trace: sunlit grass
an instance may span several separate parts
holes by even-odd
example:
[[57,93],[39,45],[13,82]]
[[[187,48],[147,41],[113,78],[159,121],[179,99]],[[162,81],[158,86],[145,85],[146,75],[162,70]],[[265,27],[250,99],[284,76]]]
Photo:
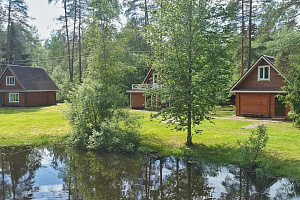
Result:
[[[244,141],[251,133],[256,128],[248,129],[242,128],[249,125],[260,123],[261,119],[252,119],[233,116],[235,113],[234,109],[217,107],[211,115],[214,118],[212,122],[206,121],[195,128],[202,130],[201,134],[193,133],[193,146],[189,147],[185,145],[186,139],[186,131],[176,131],[173,126],[163,123],[158,119],[150,119],[151,111],[131,111],[132,115],[137,115],[141,117],[142,127],[141,133],[142,145],[146,150],[155,151],[163,155],[187,156],[214,162],[228,164],[239,164],[237,140]],[[300,180],[300,129],[293,127],[292,122],[281,122],[279,123],[272,123],[266,124],[269,136],[269,140],[263,155],[259,157],[258,161],[264,165],[270,165],[273,172],[296,178]]]
[[[243,127],[259,123],[260,119],[247,119],[240,117],[234,117],[235,113],[234,108],[224,107],[218,107],[209,115],[213,118],[212,122],[206,121],[195,128],[202,130],[201,134],[193,133],[193,146],[189,147],[185,145],[186,139],[186,131],[176,131],[173,126],[162,122],[158,119],[150,119],[152,111],[136,110],[130,110],[131,116],[138,116],[141,123],[140,138],[141,136],[141,147],[145,150],[154,151],[166,156],[185,156],[223,164],[239,164],[237,140],[244,141],[254,129],[244,129]],[[63,118],[63,110],[67,108],[65,104],[59,104],[55,106],[19,108],[0,108],[0,146],[27,145],[34,145],[43,144],[55,141],[63,141],[71,130],[67,120]],[[293,127],[292,122],[269,123],[267,125],[269,140],[263,155],[259,157],[258,161],[264,165],[270,165],[273,172],[287,176],[296,178],[300,180],[300,129]]]
[[40,107],[4,107],[0,108],[0,145],[10,145],[8,146],[16,145],[39,144],[47,143],[53,141],[60,139],[64,136],[70,131],[70,127],[66,119],[63,119],[63,114],[62,110],[66,108],[64,104],[57,104],[59,105]]

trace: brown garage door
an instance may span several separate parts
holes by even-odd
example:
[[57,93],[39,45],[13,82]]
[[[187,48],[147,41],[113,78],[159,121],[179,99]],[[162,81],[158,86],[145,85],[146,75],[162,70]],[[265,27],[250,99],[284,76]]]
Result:
[[241,93],[240,100],[240,109],[241,115],[248,113],[252,113],[261,114],[265,117],[267,117],[269,116],[268,107],[269,109],[268,100],[269,96],[268,94],[260,93]]

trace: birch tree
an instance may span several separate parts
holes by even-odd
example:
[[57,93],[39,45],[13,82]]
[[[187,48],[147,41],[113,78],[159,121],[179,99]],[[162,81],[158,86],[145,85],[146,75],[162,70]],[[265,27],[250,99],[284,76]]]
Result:
[[[161,87],[152,91],[152,94],[160,100],[158,101],[171,105],[162,108],[158,113],[166,120],[174,124],[178,130],[187,130],[187,145],[192,145],[192,129],[206,119],[209,119],[208,114],[219,101],[219,98],[229,82],[231,71],[229,59],[226,49],[230,45],[230,40],[224,36],[225,29],[220,24],[220,9],[212,4],[212,2],[200,0],[160,0],[161,6],[156,15],[157,22],[152,24],[149,28],[152,31],[150,36],[155,54],[153,58],[153,67],[160,77],[159,81]],[[194,129],[196,133],[200,130]]]

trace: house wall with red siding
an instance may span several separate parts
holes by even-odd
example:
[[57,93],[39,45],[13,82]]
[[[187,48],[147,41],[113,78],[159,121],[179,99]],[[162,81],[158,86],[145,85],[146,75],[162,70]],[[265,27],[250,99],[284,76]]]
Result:
[[15,76],[8,70],[7,69],[5,73],[4,71],[4,73],[1,80],[0,81],[0,88],[3,89],[23,89],[17,81],[15,77],[15,85],[13,86],[7,86],[6,83],[6,76]]
[[[53,91],[50,91],[46,92],[20,92],[19,95],[19,103],[10,103],[9,101],[9,92],[3,92],[1,93],[2,99],[2,105],[5,106],[34,106],[51,105],[55,105],[56,103],[56,93]],[[15,92],[10,92],[10,93],[14,93]]]
[[49,105],[56,105],[55,92],[29,92],[27,93],[26,94],[26,106],[32,106]]
[[257,66],[253,68],[249,75],[236,87],[236,90],[242,89],[246,89],[265,88],[276,88],[280,89],[281,87],[286,85],[286,83],[284,83],[284,78],[278,74],[278,72],[271,67],[270,68],[270,80],[268,80],[258,81],[258,66],[261,66],[268,65],[265,61],[261,61]]
[[266,117],[270,117],[269,114],[269,94],[265,93],[240,93],[239,100],[240,105],[238,106],[240,107],[239,109],[240,115],[242,115],[246,113],[257,113],[261,114]]
[[1,93],[2,101],[2,106],[24,106],[26,105],[26,101],[25,94],[24,92],[20,93],[19,94],[19,103],[10,103],[9,100],[9,93],[19,93],[17,92],[3,92]]
[[144,93],[138,92],[140,93],[136,93],[132,92],[130,94],[131,103],[131,107],[134,108],[145,108],[145,98]]
[[[275,96],[278,94],[270,93],[237,93],[236,96],[236,115],[241,116],[245,114],[251,113],[256,114],[262,114],[264,118],[265,117],[283,117],[281,116],[276,116],[275,113]],[[285,110],[285,117],[287,117],[287,113],[290,111],[290,107],[286,107]]]

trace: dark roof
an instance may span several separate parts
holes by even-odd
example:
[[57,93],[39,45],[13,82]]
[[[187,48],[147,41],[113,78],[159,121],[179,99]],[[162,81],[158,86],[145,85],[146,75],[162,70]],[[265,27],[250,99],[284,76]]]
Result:
[[262,55],[263,57],[267,59],[273,64],[274,64],[275,60],[275,58],[270,56],[264,55]]
[[8,65],[7,68],[9,70],[13,73],[16,78],[16,79],[24,90],[40,90],[49,91],[49,90],[53,91],[60,90],[43,68],[34,67],[20,66],[12,65]]

